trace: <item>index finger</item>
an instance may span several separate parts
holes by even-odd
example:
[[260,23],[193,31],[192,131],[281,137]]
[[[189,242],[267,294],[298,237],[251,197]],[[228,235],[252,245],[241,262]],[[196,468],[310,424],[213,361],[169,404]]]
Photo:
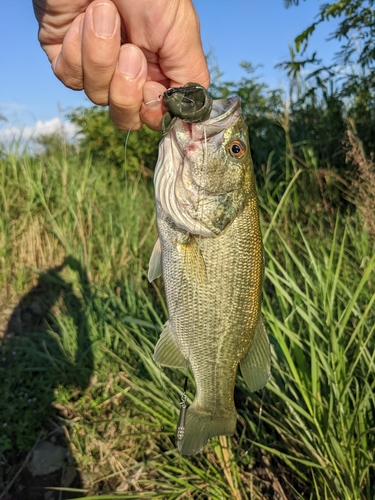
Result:
[[74,20],[85,11],[91,0],[76,0],[73,2],[70,0],[33,0],[34,13],[39,24],[38,40],[51,60],[49,53],[49,47],[62,44],[65,36]]

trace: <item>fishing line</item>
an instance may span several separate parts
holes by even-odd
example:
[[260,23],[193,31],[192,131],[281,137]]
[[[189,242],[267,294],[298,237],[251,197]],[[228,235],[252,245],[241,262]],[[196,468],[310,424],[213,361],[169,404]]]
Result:
[[261,419],[263,411],[263,402],[265,394],[265,386],[262,390],[262,397],[260,398],[260,402],[258,414],[258,426],[256,432],[257,437],[259,437],[261,425]]
[[[197,225],[199,222],[199,215],[201,219],[200,223],[202,223],[204,213],[205,191],[205,187],[207,176],[207,141],[206,126],[202,125],[203,129],[203,133],[204,137],[202,151],[202,163],[203,169],[202,176],[199,182],[198,195],[198,203],[201,202],[201,207],[197,211]],[[196,270],[196,286],[194,287],[193,302],[198,298],[197,296],[199,292],[199,268],[197,265]],[[195,236],[198,248],[198,251],[201,251],[202,243],[202,235],[200,231],[196,236]],[[193,318],[195,313],[195,309],[193,309]],[[199,316],[197,319],[199,320]]]
[[[165,368],[169,369],[169,367],[165,367],[162,365],[158,365],[158,378],[166,400],[170,403],[172,407],[175,407],[176,401],[173,396],[177,386],[181,385],[179,380],[174,381],[173,376],[167,372]],[[185,375],[185,381],[183,391],[180,399],[180,403],[182,406],[182,401],[184,401],[187,409],[187,397],[186,393],[187,387],[188,375]],[[186,368],[182,370],[185,372]],[[181,415],[179,419],[180,422]]]
[[[205,192],[207,180],[208,158],[207,134],[207,133],[205,124],[204,126],[203,124],[203,132],[204,138],[202,151],[203,157],[203,175],[201,183],[202,195],[201,217],[203,221],[205,203],[205,198],[206,192]],[[202,236],[200,233],[198,239],[201,244],[202,241]]]
[[127,147],[130,134],[131,130],[132,129],[130,129],[127,134],[124,146],[124,164],[125,172],[126,174],[127,160]]
[[[208,174],[208,148],[207,129],[205,125],[203,125],[203,132],[204,138],[202,151],[203,153],[203,171],[202,186],[203,184],[202,193],[202,201],[201,216],[203,220],[203,218],[207,200],[206,199],[206,190]],[[202,235],[199,236],[200,241],[202,241]],[[215,378],[217,378],[216,369],[215,371]],[[215,236],[214,234],[211,238],[214,240]],[[217,252],[217,260],[218,262],[219,256]],[[215,379],[214,386],[217,386]],[[216,303],[216,297],[215,300]],[[217,397],[217,393],[216,394]]]
[[[132,132],[133,128],[136,124],[134,123],[130,128],[128,131],[125,142],[124,149],[124,164],[126,170],[127,162],[127,147],[130,134]],[[157,99],[144,103],[147,105],[151,104],[155,102],[159,102],[162,98],[162,95],[160,95]]]
[[[207,128],[205,124],[202,124],[203,134],[202,154],[201,165],[202,172],[199,180],[198,201],[201,205],[197,211],[197,217],[200,218],[200,224],[204,226],[204,218],[206,206],[206,196],[208,172],[208,151]],[[197,267],[196,272],[196,284],[194,291],[193,301],[198,304],[197,311],[193,310],[193,316],[198,315],[197,319],[201,321],[200,328],[202,337],[212,334],[207,328],[206,317],[199,318],[200,307],[202,303],[199,297],[200,294],[204,301],[204,297],[202,294],[202,288],[205,282],[200,285],[198,273],[203,271]],[[206,255],[203,251],[205,247],[205,238],[200,231],[196,237],[198,249],[202,254],[202,258]],[[208,280],[210,278],[207,274],[206,261],[204,261],[204,270],[205,276],[204,280]],[[208,353],[203,353],[204,357],[206,357]]]
[[151,105],[151,104],[160,102],[163,98],[163,95],[162,94],[157,97],[159,98],[146,102],[145,105],[147,106]]
[[131,132],[133,127],[136,125],[134,124],[128,131],[125,142],[124,147],[124,158],[125,180],[127,183],[127,148],[130,135]]
[[130,183],[129,181],[130,179],[127,162],[127,153],[128,143],[131,131],[135,124],[131,126],[131,128],[127,131],[124,147],[124,186],[126,194],[126,196],[129,200],[131,197],[127,195],[129,195]]

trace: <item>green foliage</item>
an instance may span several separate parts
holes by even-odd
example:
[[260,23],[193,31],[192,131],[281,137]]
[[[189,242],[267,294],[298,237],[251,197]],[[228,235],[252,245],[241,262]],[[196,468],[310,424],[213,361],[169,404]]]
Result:
[[37,154],[46,157],[53,157],[57,155],[62,152],[68,156],[74,156],[77,152],[77,145],[73,143],[69,143],[64,132],[60,130],[55,132],[51,134],[45,134],[41,135],[34,139]]
[[109,118],[108,111],[104,108],[98,106],[94,106],[89,108],[84,107],[78,108],[68,115],[68,119],[77,126],[79,144],[83,157],[89,153],[91,154],[94,162],[98,161],[103,164],[107,164],[117,168],[125,168],[132,172],[144,171],[149,176],[155,165],[157,158],[157,147],[161,137],[160,133],[154,132],[144,126],[139,131],[127,132],[116,129]]
[[[374,424],[373,416],[375,379],[374,374],[374,311],[375,291],[374,273],[375,259],[371,248],[365,238],[358,239],[358,229],[355,223],[346,223],[344,233],[341,228],[343,221],[338,217],[332,240],[316,245],[300,231],[300,237],[286,240],[278,231],[270,235],[276,237],[283,255],[276,256],[272,246],[266,244],[267,262],[266,278],[269,288],[265,298],[266,320],[283,353],[269,390],[286,404],[275,405],[273,396],[263,404],[263,418],[288,446],[282,453],[279,447],[266,448],[290,463],[301,478],[310,477],[316,499],[323,494],[325,498],[371,498],[373,453],[375,441],[372,432],[367,432]],[[310,474],[299,464],[309,462]],[[367,262],[361,269],[363,258]]]
[[366,78],[360,79],[352,78],[354,79],[348,81],[348,85],[350,85],[349,92],[354,96],[353,103],[350,109],[349,116],[352,121],[353,125],[358,136],[363,144],[366,153],[369,157],[374,155],[375,151],[375,83],[372,71]]
[[284,4],[285,8],[289,8],[290,7],[293,5],[297,5],[299,4],[299,0],[284,0]]
[[[318,20],[310,25],[307,29],[296,38],[295,42],[298,51],[306,49],[309,39],[319,24],[328,21],[332,18],[342,18],[336,30],[332,33],[331,37],[339,40],[346,40],[338,54],[338,59],[347,64],[354,61],[364,68],[369,68],[373,67],[375,56],[375,47],[374,43],[375,27],[375,21],[374,0],[341,0],[336,2],[323,4],[320,8],[320,14]],[[358,41],[361,45],[358,51]],[[354,60],[351,57],[356,56]]]
[[[363,68],[372,68],[375,58],[374,38],[375,32],[375,19],[374,0],[341,0],[336,2],[322,4],[320,7],[320,13],[317,20],[296,37],[295,44],[298,52],[306,50],[309,40],[319,24],[329,21],[332,18],[342,18],[337,28],[331,35],[331,39],[336,39],[340,41],[344,39],[345,41],[337,55],[339,60],[346,64],[354,60],[351,57],[356,56],[355,61]],[[298,5],[300,0],[285,0],[285,5],[287,9],[292,5]]]
[[[53,364],[58,363],[62,353],[52,343],[50,337],[39,331],[35,331],[27,337],[2,345],[2,356],[0,366],[0,375],[2,382],[2,397],[0,403],[1,426],[2,430],[0,441],[0,452],[28,452],[34,444],[40,432],[43,432],[46,420],[54,416],[54,409],[51,404],[54,399],[54,391],[60,375]],[[45,347],[43,351],[43,342]]]
[[[294,51],[292,51],[290,60],[279,65],[288,71],[289,76],[296,78],[302,70],[312,64],[316,69],[312,70],[308,77],[309,83],[309,90],[316,93],[322,92],[333,83],[336,87],[336,94],[347,101],[347,109],[342,108],[342,117],[349,118],[353,122],[368,155],[375,153],[374,138],[374,114],[375,82],[374,77],[375,49],[375,17],[374,0],[343,0],[321,5],[319,18],[294,39],[296,51],[304,55],[309,45],[311,36],[320,24],[334,18],[341,18],[338,26],[329,38],[336,39],[342,43],[340,50],[336,53],[335,60],[330,64],[323,66],[315,51],[312,56],[297,60]],[[294,2],[287,2],[287,7],[293,3],[298,4],[298,0]]]

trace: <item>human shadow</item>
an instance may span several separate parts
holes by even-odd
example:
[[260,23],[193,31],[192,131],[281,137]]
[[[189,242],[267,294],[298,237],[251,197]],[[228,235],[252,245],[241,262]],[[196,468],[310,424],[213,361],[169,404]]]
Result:
[[[67,439],[70,416],[64,413],[64,405],[55,405],[56,391],[74,387],[76,395],[89,386],[94,364],[88,319],[85,313],[85,304],[92,303],[88,275],[77,259],[68,255],[60,265],[40,273],[37,283],[15,306],[6,326],[5,333],[0,340],[0,467],[0,498],[7,500],[29,500],[50,499],[78,497],[77,493],[49,491],[44,488],[59,487],[82,488],[82,480],[69,450]],[[74,281],[70,281],[62,273],[70,268]],[[34,451],[28,461],[28,465],[22,468],[25,458],[34,447]]]

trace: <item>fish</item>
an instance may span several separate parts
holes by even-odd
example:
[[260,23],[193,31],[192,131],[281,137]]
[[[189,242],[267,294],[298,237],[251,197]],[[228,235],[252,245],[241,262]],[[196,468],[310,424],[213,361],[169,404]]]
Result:
[[159,145],[159,153],[154,175],[154,186],[158,232],[159,236],[151,255],[148,274],[149,282],[163,275],[169,319],[164,325],[154,351],[154,361],[162,366],[181,369],[191,368],[196,386],[195,398],[189,407],[183,406],[183,418],[177,434],[177,446],[182,455],[194,455],[202,451],[211,437],[222,435],[232,436],[236,430],[237,414],[234,402],[234,390],[238,366],[251,393],[260,389],[269,381],[271,370],[271,357],[269,341],[261,311],[261,300],[264,269],[264,258],[254,171],[247,129],[241,110],[240,99],[237,96],[213,101],[209,117],[202,121],[191,123],[175,116]]

